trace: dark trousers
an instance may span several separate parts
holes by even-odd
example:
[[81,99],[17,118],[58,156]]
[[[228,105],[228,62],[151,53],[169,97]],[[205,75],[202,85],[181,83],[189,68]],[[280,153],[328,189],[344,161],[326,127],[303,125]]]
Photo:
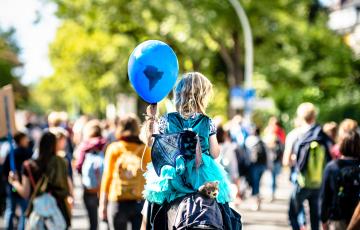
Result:
[[83,196],[84,202],[88,215],[90,227],[90,230],[97,230],[98,228],[98,207],[99,201],[98,197],[96,193],[90,193],[84,192]]
[[21,214],[19,218],[17,229],[19,230],[23,230],[25,226],[25,212],[27,208],[28,202],[28,201],[22,198],[15,194],[11,194],[13,193],[7,195],[6,199],[6,203],[5,218],[4,216],[5,222],[5,229],[10,230],[14,229],[13,218],[14,220],[15,214],[16,206],[19,205],[21,209]]
[[127,222],[130,222],[132,226],[132,230],[139,230],[141,226],[142,219],[142,215],[141,212],[143,207],[144,201],[123,201],[113,202],[109,201],[107,208],[107,212],[108,222],[110,230],[126,230],[127,228]]
[[314,189],[300,188],[297,185],[290,200],[289,215],[289,219],[293,230],[299,230],[301,226],[306,225],[306,219],[304,213],[303,201],[308,200],[309,204],[310,214],[311,230],[318,230],[319,228],[320,217],[319,214],[320,205],[319,200],[319,189]]
[[259,195],[260,185],[261,178],[266,169],[266,165],[260,164],[258,164],[254,163],[256,164],[251,164],[250,169],[250,174],[252,190],[252,196]]
[[281,163],[280,161],[277,161],[273,162],[273,167],[271,171],[272,177],[272,193],[274,196],[277,188],[277,180],[276,182],[277,177],[279,174],[281,170]]

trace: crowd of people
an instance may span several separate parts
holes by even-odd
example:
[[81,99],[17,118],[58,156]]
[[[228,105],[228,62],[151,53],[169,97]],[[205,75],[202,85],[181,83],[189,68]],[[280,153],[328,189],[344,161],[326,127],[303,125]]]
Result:
[[[187,193],[184,184],[169,183],[169,178],[174,178],[192,169],[196,175],[201,174],[200,179],[213,177],[218,190],[216,196],[221,210],[227,210],[227,203],[232,200],[241,206],[241,200],[246,199],[246,189],[250,188],[255,210],[261,209],[260,182],[265,171],[270,170],[272,177],[271,191],[272,199],[276,200],[277,178],[283,166],[288,166],[291,170],[289,179],[294,187],[289,204],[289,222],[293,230],[305,229],[310,225],[312,230],[323,229],[359,229],[360,163],[360,141],[358,123],[354,120],[346,119],[338,125],[332,121],[321,126],[316,122],[317,110],[312,103],[302,103],[298,108],[293,129],[287,135],[279,120],[275,117],[270,118],[266,127],[262,129],[254,125],[245,125],[240,115],[225,123],[203,116],[206,106],[195,113],[185,106],[177,108],[179,113],[170,113],[155,120],[156,111],[147,111],[146,123],[158,122],[156,128],[161,133],[166,133],[186,124],[199,134],[200,139],[204,136],[209,137],[208,141],[198,141],[195,148],[207,156],[199,160],[197,156],[191,160],[195,167],[180,167],[183,163],[177,157],[175,169],[168,167],[158,175],[150,173],[148,164],[151,160],[149,135],[144,134],[148,125],[142,127],[138,116],[128,114],[110,122],[82,116],[74,124],[69,120],[64,112],[53,112],[49,114],[46,124],[38,124],[29,119],[22,130],[13,136],[15,169],[11,168],[8,142],[1,142],[0,153],[2,202],[5,206],[4,218],[6,229],[14,229],[15,223],[18,229],[24,229],[27,216],[31,221],[27,224],[34,229],[40,229],[35,226],[42,222],[48,227],[52,224],[68,229],[71,225],[71,210],[74,204],[74,176],[80,176],[83,189],[83,199],[88,215],[90,229],[98,229],[100,225],[110,229],[126,229],[127,223],[131,223],[133,229],[140,229],[145,215],[158,209],[154,203],[172,202]],[[55,203],[48,211],[54,220],[49,222],[41,211],[44,207],[43,202]],[[190,186],[199,188],[208,179],[189,181]],[[306,211],[310,211],[310,223],[307,222]],[[227,178],[221,179],[224,175],[222,166],[227,173]],[[308,209],[303,206],[306,199],[309,203]],[[199,75],[197,79],[209,84]],[[143,176],[147,166],[149,171]]]

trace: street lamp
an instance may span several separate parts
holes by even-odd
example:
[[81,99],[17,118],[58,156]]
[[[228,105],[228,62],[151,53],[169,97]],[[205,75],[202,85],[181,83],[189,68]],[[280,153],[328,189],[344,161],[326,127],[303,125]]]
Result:
[[[247,16],[244,10],[239,2],[239,0],[229,0],[229,1],[235,10],[241,24],[244,36],[245,48],[245,57],[244,80],[244,86],[245,90],[250,90],[252,87],[253,62],[253,44],[252,33],[249,21]],[[249,102],[245,102],[245,108],[244,115],[246,123],[249,123],[246,125],[251,125],[251,105],[249,105]]]
[[239,0],[229,0],[235,10],[241,24],[244,36],[245,48],[245,57],[244,82],[245,89],[248,89],[252,87],[253,62],[253,44],[252,33],[248,18],[244,10],[239,2]]

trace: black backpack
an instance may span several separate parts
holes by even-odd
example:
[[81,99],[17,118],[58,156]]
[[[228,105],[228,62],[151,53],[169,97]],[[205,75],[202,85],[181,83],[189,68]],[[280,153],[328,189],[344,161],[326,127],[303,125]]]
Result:
[[248,150],[250,150],[250,161],[253,163],[259,164],[263,164],[266,165],[267,163],[267,150],[263,141],[261,140],[260,140]]
[[333,208],[336,216],[343,220],[346,220],[348,224],[360,199],[360,165],[356,166],[352,165],[345,166],[343,160],[337,160],[336,164],[337,163],[341,171],[336,175],[336,202]]
[[215,229],[238,230],[242,230],[241,216],[226,203],[226,204],[217,203],[215,199],[208,198],[198,193],[193,193],[177,199],[169,203],[165,202],[164,204],[160,205],[153,203],[149,203],[147,211],[147,230],[165,230],[180,229],[184,230],[205,229]]

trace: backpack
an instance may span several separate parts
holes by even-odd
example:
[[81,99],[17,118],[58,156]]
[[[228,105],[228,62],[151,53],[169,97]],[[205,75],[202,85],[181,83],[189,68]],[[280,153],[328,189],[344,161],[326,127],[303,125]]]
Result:
[[250,161],[253,163],[259,164],[263,164],[266,165],[267,163],[267,151],[264,142],[261,140],[259,140],[256,144],[251,147],[250,148]]
[[320,188],[322,181],[323,172],[327,162],[329,153],[327,147],[327,141],[329,140],[322,130],[321,126],[316,125],[309,130],[296,144],[297,164],[297,168],[298,172],[297,181],[300,187],[305,188],[316,189]]
[[333,210],[341,220],[345,220],[348,224],[356,207],[360,198],[360,165],[356,166],[350,165],[352,166],[343,166],[343,162],[341,160],[337,160],[337,164],[339,165],[340,171],[335,177],[336,181],[336,198],[335,205]]
[[168,229],[215,229],[240,230],[242,229],[241,216],[226,203],[226,204],[217,203],[215,199],[209,198],[198,193],[192,193],[168,203],[166,202],[161,205],[154,203],[149,203],[146,217],[147,221],[147,225],[146,229],[159,229],[160,227],[165,230]]
[[168,211],[167,210],[168,224],[168,229],[223,229],[223,223],[222,214],[218,204],[215,199],[208,198],[200,194],[196,193],[181,198],[172,202]]
[[101,179],[104,169],[104,153],[102,152],[90,152],[85,154],[85,159],[81,170],[82,176],[82,183],[86,189],[95,189],[99,188],[101,183]]
[[49,193],[45,192],[47,188],[48,184],[48,176],[43,176],[35,185],[35,182],[28,162],[24,162],[24,168],[28,171],[31,184],[33,186],[34,190],[30,200],[30,204],[27,210],[28,216],[28,220],[26,228],[28,230],[61,230],[67,228],[66,220],[58,207],[57,203],[54,197]]
[[55,198],[48,193],[44,193],[33,200],[33,209],[29,217],[27,224],[27,230],[61,230],[67,228],[66,222],[62,214],[57,205]]
[[133,151],[128,150],[120,141],[119,146],[121,149],[121,154],[116,161],[115,166],[115,172],[113,176],[115,185],[118,189],[117,188],[117,193],[121,201],[122,200],[143,200],[142,192],[144,188],[145,180],[143,173],[141,169],[141,159],[144,148],[144,146],[140,145]]

